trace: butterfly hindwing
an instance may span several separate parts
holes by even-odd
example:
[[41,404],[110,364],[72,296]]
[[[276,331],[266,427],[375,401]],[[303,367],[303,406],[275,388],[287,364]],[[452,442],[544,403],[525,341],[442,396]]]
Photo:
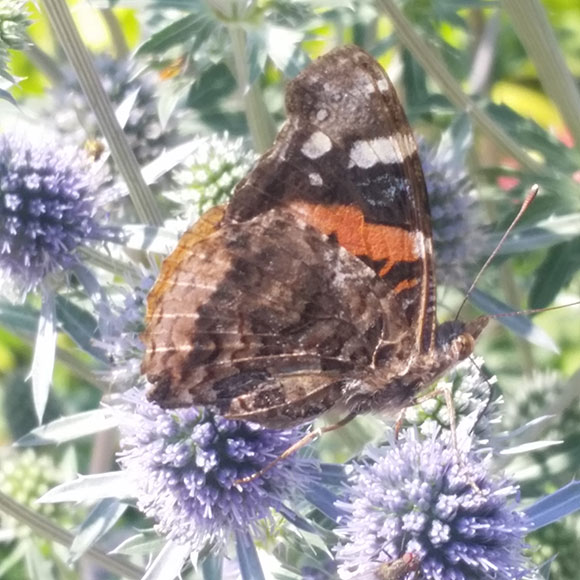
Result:
[[175,252],[179,257],[179,268],[175,271],[172,258],[166,262],[156,287],[164,289],[161,300],[154,289],[149,300],[148,323],[144,339],[148,347],[144,364],[149,378],[155,385],[149,396],[168,407],[198,404],[214,405],[225,415],[274,423],[277,416],[302,418],[319,414],[336,402],[338,383],[353,379],[375,364],[381,364],[386,351],[377,348],[384,335],[404,337],[406,324],[402,317],[387,317],[390,297],[383,284],[367,266],[336,243],[286,210],[271,210],[251,220],[218,228],[200,241],[194,232],[183,238]]

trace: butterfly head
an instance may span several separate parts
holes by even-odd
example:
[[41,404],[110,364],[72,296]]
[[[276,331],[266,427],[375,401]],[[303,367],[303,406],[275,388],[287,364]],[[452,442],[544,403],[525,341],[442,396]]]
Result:
[[476,340],[488,323],[489,319],[487,316],[481,316],[471,321],[465,322],[457,320],[445,322],[438,326],[436,339],[437,349],[448,350],[452,355],[455,360],[459,361],[468,357],[473,351]]

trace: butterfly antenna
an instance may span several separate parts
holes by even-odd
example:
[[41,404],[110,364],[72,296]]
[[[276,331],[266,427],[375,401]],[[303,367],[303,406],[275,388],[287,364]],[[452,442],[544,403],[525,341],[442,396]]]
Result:
[[455,320],[459,318],[460,313],[483,274],[497,254],[504,242],[525,212],[534,200],[539,190],[539,186],[534,183],[522,204],[518,213],[484,264],[481,268],[468,289],[456,315]]
[[521,315],[526,315],[545,312],[555,310],[566,308],[580,304],[580,300],[577,301],[561,305],[531,309],[524,310],[511,312],[505,312],[487,315],[487,318],[492,319],[496,319],[500,318],[516,316]]

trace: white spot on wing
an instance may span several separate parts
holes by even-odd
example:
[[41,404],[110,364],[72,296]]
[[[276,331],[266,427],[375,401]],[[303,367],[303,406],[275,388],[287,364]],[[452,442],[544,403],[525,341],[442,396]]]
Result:
[[310,184],[314,186],[322,186],[323,184],[323,180],[320,174],[315,172],[311,173],[310,173],[308,177],[309,177]]
[[416,148],[413,140],[410,135],[400,133],[386,137],[382,137],[369,140],[360,140],[355,142],[350,151],[350,160],[349,167],[356,166],[367,169],[379,163],[387,164],[400,163],[406,158],[415,152]]
[[301,151],[305,156],[311,159],[317,159],[332,149],[332,145],[331,140],[327,135],[320,131],[316,131],[306,140],[302,146]]
[[379,90],[383,93],[387,93],[389,90],[389,86],[387,81],[385,80],[387,79],[381,79],[377,82],[377,86]]
[[427,241],[421,231],[416,231],[414,234],[414,244],[415,256],[418,258],[424,258],[424,255],[426,247],[427,246],[426,241],[431,242],[428,239]]
[[430,238],[426,238],[428,239],[425,239],[424,244],[425,249],[428,255],[432,255],[433,253],[433,248],[432,241]]
[[327,119],[329,114],[327,110],[325,109],[319,109],[316,114],[316,117],[317,121],[321,122]]

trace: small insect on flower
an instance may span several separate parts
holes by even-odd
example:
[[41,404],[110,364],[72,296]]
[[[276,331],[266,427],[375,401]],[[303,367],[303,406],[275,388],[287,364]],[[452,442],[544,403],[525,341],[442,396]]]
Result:
[[377,580],[403,580],[408,577],[410,573],[419,569],[419,561],[412,553],[406,553],[398,559],[388,563],[382,564],[379,568],[376,574]]
[[[337,551],[339,577],[345,579],[382,577],[409,580],[420,578],[426,580],[463,580],[474,579],[515,580],[524,577],[530,568],[522,554],[527,527],[525,517],[511,506],[508,499],[517,495],[518,487],[501,476],[493,477],[477,454],[456,451],[442,435],[421,438],[416,429],[406,429],[399,440],[369,453],[366,461],[353,468],[347,497],[337,505],[347,512],[339,529],[342,539]],[[406,554],[413,554],[413,566],[397,576],[399,565],[405,563]]]
[[99,209],[107,201],[105,192],[100,189],[102,179],[84,152],[71,147],[65,147],[52,137],[33,138],[25,132],[0,134],[0,281],[19,297],[38,287],[49,273],[74,267],[78,262],[75,250],[86,242],[111,239],[111,234],[99,221]]
[[197,552],[209,544],[221,546],[237,531],[259,534],[258,521],[270,517],[271,509],[277,509],[310,481],[315,472],[312,462],[294,456],[247,485],[241,486],[235,482],[262,468],[303,435],[300,430],[270,430],[251,423],[223,419],[206,409],[189,408],[169,411],[147,401],[142,393],[134,390],[125,394],[126,407],[120,410],[121,442],[120,465],[135,484],[137,501],[140,510],[155,521],[157,530],[175,542],[191,545],[192,552]]

